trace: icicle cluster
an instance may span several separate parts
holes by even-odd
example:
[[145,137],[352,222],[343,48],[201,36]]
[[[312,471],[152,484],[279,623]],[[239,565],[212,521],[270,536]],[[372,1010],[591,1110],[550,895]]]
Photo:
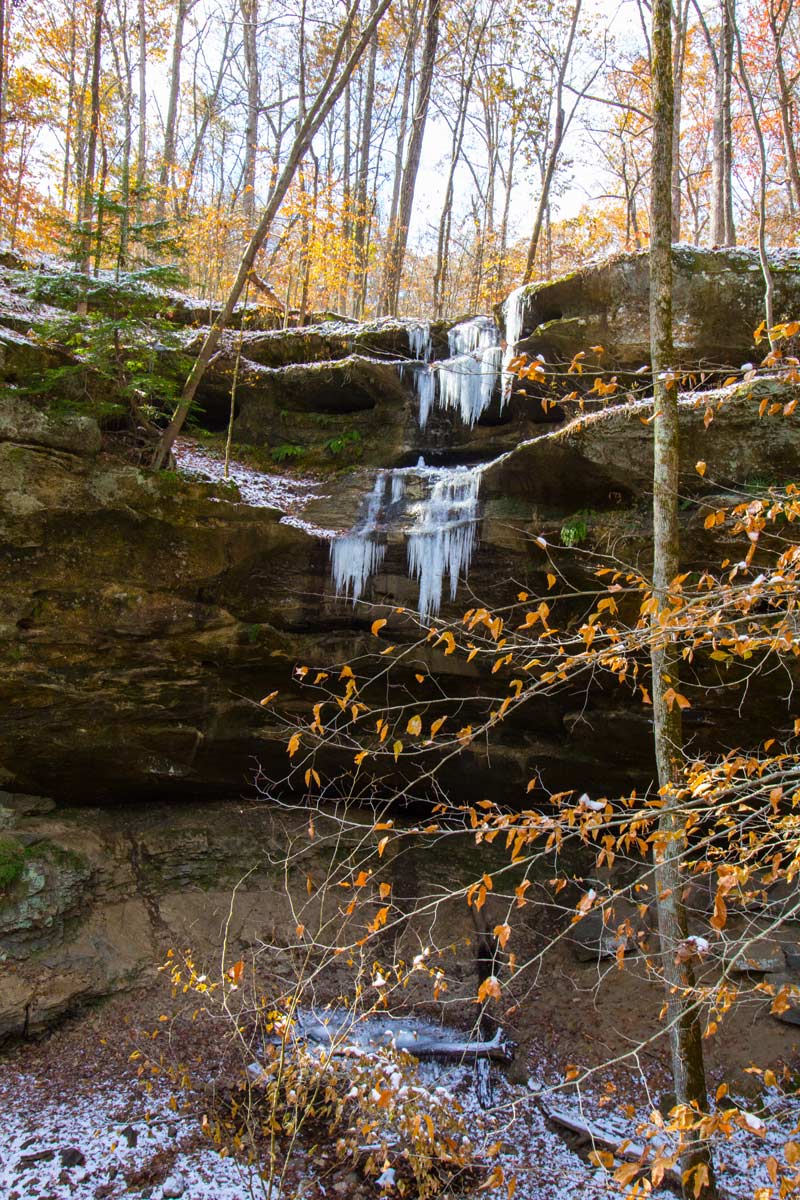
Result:
[[[354,603],[361,597],[369,577],[381,567],[385,556],[387,527],[393,527],[405,533],[409,575],[419,581],[419,612],[425,618],[436,616],[441,605],[445,576],[449,578],[450,598],[455,598],[459,579],[468,572],[477,539],[478,495],[481,469],[461,467],[449,469],[427,468],[421,460],[417,467],[380,472],[366,501],[364,516],[352,530],[335,538],[331,545],[331,573],[337,594],[349,597]],[[422,484],[427,494],[423,499],[406,507],[407,481],[410,476]]]

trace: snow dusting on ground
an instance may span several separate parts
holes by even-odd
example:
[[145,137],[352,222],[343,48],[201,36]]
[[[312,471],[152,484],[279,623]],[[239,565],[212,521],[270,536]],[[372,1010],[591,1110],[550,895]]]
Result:
[[189,438],[180,438],[175,442],[174,451],[177,467],[184,475],[220,484],[234,483],[243,502],[254,507],[276,508],[283,513],[282,522],[301,528],[314,535],[329,538],[334,535],[330,532],[319,528],[303,520],[302,513],[309,501],[322,498],[318,481],[285,475],[265,473],[236,461],[230,461],[228,475],[226,479],[223,457]]
[[[133,1196],[151,1200],[249,1200],[269,1193],[257,1170],[233,1156],[221,1157],[202,1130],[203,1092],[176,1097],[164,1076],[151,1076],[146,1087],[127,1058],[124,1044],[104,1057],[104,1047],[79,1027],[67,1035],[66,1054],[59,1054],[59,1034],[32,1048],[19,1048],[0,1064],[0,1110],[3,1114],[3,1135],[0,1144],[0,1197],[4,1200],[114,1200]],[[438,1104],[461,1107],[477,1159],[487,1170],[500,1166],[505,1176],[502,1185],[480,1195],[507,1200],[509,1182],[515,1179],[515,1200],[604,1200],[626,1194],[610,1173],[587,1162],[585,1141],[580,1155],[544,1114],[542,1099],[584,1123],[589,1121],[620,1140],[642,1140],[636,1128],[648,1115],[643,1111],[627,1118],[596,1093],[552,1090],[562,1076],[543,1048],[536,1058],[528,1086],[513,1085],[494,1069],[495,1107],[486,1111],[479,1106],[471,1067],[430,1061],[420,1064],[417,1082]],[[769,1188],[768,1156],[783,1161],[782,1144],[791,1135],[800,1107],[792,1101],[794,1112],[776,1092],[774,1101],[782,1106],[782,1118],[773,1128],[754,1113],[737,1128],[732,1141],[719,1149],[717,1164],[722,1195],[729,1200],[749,1200],[757,1186]],[[335,1200],[350,1197],[397,1196],[395,1167],[387,1160],[380,1175],[369,1180],[322,1148],[309,1154],[304,1146],[290,1162],[282,1191],[273,1189],[270,1200]],[[460,1200],[474,1197],[482,1176],[476,1176],[466,1188],[449,1193]],[[417,1023],[411,1017],[401,1024],[414,1038]],[[652,1192],[654,1200],[668,1200],[672,1193],[663,1189]],[[434,1027],[420,1023],[421,1036],[429,1038]],[[465,1035],[439,1029],[439,1035],[459,1039]]]

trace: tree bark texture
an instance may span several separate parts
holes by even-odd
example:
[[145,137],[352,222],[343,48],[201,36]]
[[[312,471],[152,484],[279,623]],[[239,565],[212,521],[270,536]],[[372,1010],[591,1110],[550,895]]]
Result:
[[[672,321],[672,264],[671,249],[674,104],[671,41],[671,0],[654,0],[652,15],[652,68],[653,122],[651,203],[650,297],[651,349],[654,397],[653,593],[658,605],[652,617],[652,694],[655,750],[662,807],[655,857],[655,883],[662,970],[664,977],[673,1080],[677,1103],[707,1109],[701,1028],[694,1002],[694,977],[691,963],[675,953],[687,935],[686,909],[682,899],[682,866],[684,839],[678,796],[682,779],[683,757],[681,710],[673,695],[679,691],[679,658],[673,643],[662,632],[671,606],[670,587],[679,570],[678,485],[679,471],[678,385],[668,377],[673,360]],[[684,1195],[710,1200],[717,1195],[709,1148],[689,1131],[681,1161]]]

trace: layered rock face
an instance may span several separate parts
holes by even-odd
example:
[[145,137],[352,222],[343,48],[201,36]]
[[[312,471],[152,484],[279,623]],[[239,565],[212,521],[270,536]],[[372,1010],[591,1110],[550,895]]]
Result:
[[[328,471],[314,476],[303,504],[281,500],[290,478],[267,479],[275,508],[235,486],[140,468],[120,451],[117,425],[96,406],[107,385],[60,345],[28,333],[37,309],[25,301],[0,312],[0,705],[0,785],[9,795],[50,796],[73,810],[26,814],[53,827],[7,825],[8,880],[3,881],[0,843],[0,943],[10,962],[40,955],[67,979],[54,931],[67,928],[85,968],[55,989],[52,1011],[126,983],[153,952],[153,912],[135,875],[146,856],[140,830],[133,850],[112,807],[84,822],[79,805],[149,808],[171,802],[181,830],[187,806],[251,796],[256,763],[277,791],[287,777],[286,734],[293,720],[308,722],[310,703],[293,674],[298,663],[326,669],[376,649],[369,628],[376,615],[423,604],[432,624],[437,569],[442,618],[457,617],[477,599],[488,606],[512,604],[519,591],[545,596],[552,568],[579,593],[595,590],[597,554],[646,570],[650,551],[651,404],[628,402],[542,430],[542,406],[518,395],[503,403],[496,333],[484,319],[448,329],[411,322],[243,334],[236,440],[269,452],[287,443],[317,450]],[[458,798],[521,797],[535,772],[550,790],[574,787],[604,793],[647,785],[652,776],[649,712],[631,694],[596,681],[544,697],[504,722],[490,746],[474,743],[453,759],[440,781]],[[705,527],[707,513],[754,489],[795,479],[800,445],[795,409],[799,385],[775,378],[755,380],[683,400],[682,537],[687,571],[714,563],[734,549]],[[626,256],[574,278],[527,292],[523,331],[560,356],[573,351],[551,331],[578,321],[581,341],[595,339],[631,368],[645,355],[646,257]],[[679,331],[687,356],[752,358],[747,338],[758,321],[758,284],[745,255],[734,270],[718,252],[695,252],[695,268],[679,274]],[[788,733],[784,691],[756,676],[745,694],[717,686],[685,716],[697,752],[738,745],[744,720],[755,737]],[[486,682],[478,665],[427,643],[395,674],[400,682],[427,671],[468,709]],[[13,997],[0,1001],[0,1032],[47,1017],[39,976],[15,967]],[[235,333],[227,339],[202,398],[208,424],[223,423],[239,341]],[[180,891],[180,861],[217,863],[213,831],[193,850],[178,838],[163,892]],[[190,359],[199,335],[190,329],[180,348],[157,348],[156,359],[173,371]],[[24,380],[70,367],[63,389],[31,393]],[[778,304],[800,313],[800,288],[787,266]],[[73,919],[99,896],[114,916],[85,927]],[[103,937],[105,967],[88,985],[86,964]],[[709,294],[712,286],[731,315],[716,326]],[[580,622],[585,605],[579,597],[563,609],[564,622]],[[413,466],[422,453],[448,465],[438,471]],[[548,288],[560,290],[561,316],[546,309]],[[103,829],[89,848],[80,846],[83,826]],[[392,786],[414,783],[400,759]],[[350,448],[347,454],[323,450],[330,441]],[[259,700],[274,691],[280,698],[267,708]],[[459,585],[451,599],[448,570]]]

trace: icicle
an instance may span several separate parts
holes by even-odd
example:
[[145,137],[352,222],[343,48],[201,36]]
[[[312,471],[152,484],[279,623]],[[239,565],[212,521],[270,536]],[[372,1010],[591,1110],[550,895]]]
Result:
[[413,385],[419,400],[418,423],[420,428],[424,429],[427,423],[430,411],[435,401],[436,393],[436,376],[434,371],[429,365],[415,369]]
[[350,596],[354,604],[360,598],[368,579],[382,564],[386,548],[384,543],[377,540],[378,520],[386,492],[387,474],[381,471],[376,478],[373,489],[368,498],[365,516],[358,526],[348,533],[336,537],[331,544],[331,570],[336,594]]
[[434,483],[430,496],[415,507],[415,522],[408,534],[407,553],[410,574],[420,582],[418,609],[423,618],[437,615],[441,605],[444,576],[449,575],[451,600],[455,598],[460,577],[468,571],[477,538],[477,504],[481,469],[457,468],[443,473]]
[[428,363],[432,353],[432,347],[430,327],[430,322],[414,322],[408,326],[408,333],[410,352],[413,358]]

